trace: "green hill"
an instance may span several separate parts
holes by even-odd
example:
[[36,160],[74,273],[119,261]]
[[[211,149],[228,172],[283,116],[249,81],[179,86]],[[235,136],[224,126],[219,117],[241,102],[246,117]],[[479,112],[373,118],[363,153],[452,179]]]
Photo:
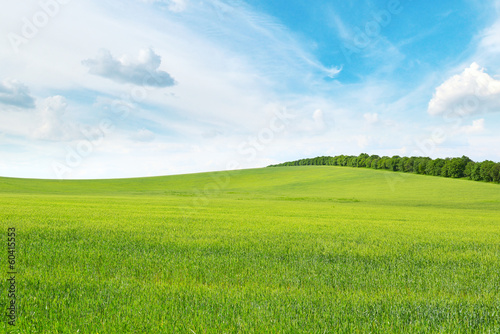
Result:
[[[61,181],[0,178],[0,220],[5,232],[9,226],[16,229],[16,264],[19,305],[16,327],[20,332],[141,333],[233,333],[274,332],[278,333],[401,332],[499,332],[500,326],[500,185],[495,184],[376,170],[325,166],[267,168],[225,172],[129,179]],[[10,303],[6,293],[1,293],[0,300],[3,309]],[[2,291],[7,291],[6,273],[3,269]],[[1,321],[0,329],[5,331],[9,325]]]

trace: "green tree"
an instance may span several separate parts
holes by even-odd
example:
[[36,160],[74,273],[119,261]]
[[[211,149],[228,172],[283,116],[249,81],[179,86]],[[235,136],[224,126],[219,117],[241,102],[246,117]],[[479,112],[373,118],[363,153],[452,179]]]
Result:
[[492,171],[495,164],[493,161],[488,160],[481,162],[480,173],[481,179],[488,182],[490,182],[494,179],[492,177],[493,171]]
[[404,172],[404,167],[405,163],[408,158],[406,157],[401,157],[398,162],[397,167],[397,169],[396,170]]
[[493,182],[500,183],[500,163],[496,163],[495,166],[494,164],[490,170],[490,175]]
[[365,153],[361,153],[358,157],[357,162],[357,167],[366,167],[366,160],[369,156],[369,155]]
[[472,179],[472,175],[474,167],[476,163],[472,161],[468,162],[465,168],[464,172],[464,176],[468,178],[468,179]]
[[443,166],[442,164],[440,175],[444,177],[448,177],[450,176],[450,172],[451,160],[450,158],[445,158],[444,161]]
[[431,159],[427,157],[421,157],[417,159],[416,164],[415,172],[419,174],[426,174],[426,168],[428,163]]
[[378,163],[378,168],[381,169],[388,169],[388,165],[387,165],[390,158],[388,156],[385,156],[381,157]]
[[481,171],[481,167],[482,163],[477,163],[472,167],[471,178],[473,180],[478,181],[482,180]]
[[388,170],[396,171],[398,170],[398,166],[400,158],[400,156],[396,155],[395,155],[387,161],[386,165]]
[[448,173],[450,177],[456,178],[460,178],[465,176],[465,170],[468,163],[472,162],[472,160],[465,156],[460,157],[462,158],[455,158],[451,159],[451,161],[448,167]]
[[445,160],[440,158],[436,159],[435,158],[434,163],[433,170],[431,175],[438,176],[442,175],[442,169],[445,164]]

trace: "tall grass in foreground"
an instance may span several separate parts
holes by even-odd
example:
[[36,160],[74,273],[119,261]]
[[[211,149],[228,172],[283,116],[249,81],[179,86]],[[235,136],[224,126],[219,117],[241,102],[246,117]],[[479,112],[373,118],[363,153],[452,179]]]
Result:
[[[298,167],[249,170],[232,173],[228,184],[199,198],[200,190],[213,180],[214,173],[140,179],[88,181],[55,181],[0,179],[0,223],[5,234],[7,226],[15,226],[18,232],[18,278],[19,318],[14,333],[393,333],[500,333],[500,189],[499,185],[377,171],[328,167]],[[5,274],[6,262],[2,256],[1,309],[5,310],[7,303]],[[1,321],[0,332],[13,329]]]

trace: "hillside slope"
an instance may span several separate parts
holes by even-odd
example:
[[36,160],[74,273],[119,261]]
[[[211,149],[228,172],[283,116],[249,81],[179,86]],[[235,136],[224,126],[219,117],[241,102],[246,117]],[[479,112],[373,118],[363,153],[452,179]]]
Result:
[[[134,179],[78,181],[35,180],[0,178],[0,223],[3,229],[16,228],[16,275],[19,302],[16,329],[21,333],[268,333],[440,333],[498,333],[500,326],[500,185],[366,169],[322,166],[301,167],[283,167]],[[8,305],[7,293],[0,293],[0,305]],[[0,332],[7,332],[7,322],[0,322]]]
[[232,197],[244,195],[253,198],[273,199],[289,197],[289,200],[329,200],[350,199],[382,203],[393,202],[405,202],[409,205],[422,205],[441,206],[447,203],[456,206],[473,206],[498,208],[500,204],[500,185],[464,180],[435,178],[428,176],[367,169],[360,169],[326,166],[305,166],[303,167],[283,167],[241,170],[156,177],[100,180],[52,180],[0,178],[0,193],[23,194],[97,195],[116,196],[166,196],[217,197]]

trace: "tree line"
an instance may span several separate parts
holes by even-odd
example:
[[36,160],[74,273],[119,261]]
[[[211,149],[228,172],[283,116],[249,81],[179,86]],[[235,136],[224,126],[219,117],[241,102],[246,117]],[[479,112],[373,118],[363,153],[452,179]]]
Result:
[[397,155],[390,157],[386,156],[370,155],[363,153],[358,156],[343,155],[335,156],[323,156],[312,158],[302,159],[268,166],[268,167],[289,166],[322,165],[339,166],[360,167],[398,171],[409,173],[447,177],[458,178],[466,178],[472,180],[500,183],[500,164],[489,160],[479,162],[475,162],[465,156],[458,158],[432,159],[428,157],[401,157]]

